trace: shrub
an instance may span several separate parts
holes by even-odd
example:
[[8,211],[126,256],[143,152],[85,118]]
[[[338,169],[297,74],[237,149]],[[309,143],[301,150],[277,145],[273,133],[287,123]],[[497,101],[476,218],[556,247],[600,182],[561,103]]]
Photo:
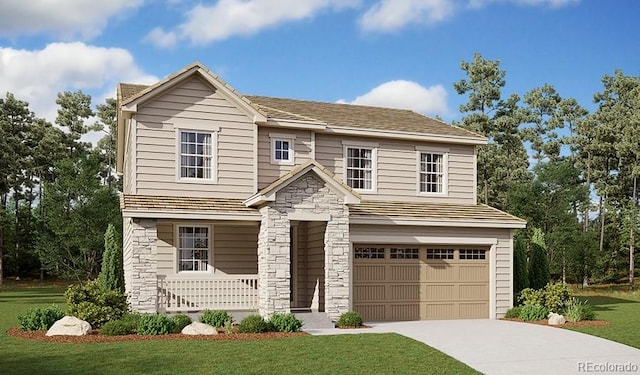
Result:
[[52,305],[47,307],[39,307],[30,309],[25,313],[18,316],[19,325],[22,330],[26,331],[47,330],[58,320],[64,317],[64,311],[56,305]]
[[142,335],[161,335],[173,333],[174,329],[174,323],[171,318],[163,314],[143,314],[140,318],[137,325],[137,334]]
[[124,292],[124,274],[122,260],[121,236],[119,236],[115,227],[111,224],[109,224],[104,236],[104,250],[102,260],[101,270],[98,278],[101,288],[105,291],[113,290],[120,292]]
[[568,288],[563,284],[559,282],[555,283],[550,282],[545,286],[544,293],[544,306],[550,311],[558,313],[563,309],[570,297]]
[[520,313],[522,308],[522,306],[515,306],[511,308],[505,313],[505,318],[510,319],[515,318],[519,318]]
[[99,328],[108,321],[120,319],[128,310],[128,305],[126,295],[117,291],[103,291],[96,279],[85,283],[72,285],[66,290],[65,295],[68,306],[67,314],[89,322],[93,328]]
[[136,313],[132,313],[128,314],[125,314],[121,319],[108,321],[101,327],[100,334],[104,335],[113,336],[133,334],[137,333],[137,326],[140,319],[141,315]]
[[544,290],[538,290],[530,288],[526,288],[521,291],[518,298],[519,302],[523,305],[537,305],[544,306],[545,302],[544,295]]
[[543,289],[550,279],[550,274],[548,261],[545,247],[538,243],[532,242],[531,247],[531,256],[530,256],[528,272],[529,276],[529,284],[531,288],[538,289]]
[[253,315],[248,315],[239,323],[238,328],[239,333],[260,333],[267,332],[271,329],[269,323],[264,320],[260,315],[255,314]]
[[549,312],[544,306],[536,305],[526,305],[521,307],[519,317],[521,320],[526,321],[545,320],[548,316]]
[[295,315],[291,313],[274,313],[271,317],[269,322],[273,328],[275,330],[279,332],[298,332],[302,328],[303,322],[295,317]]
[[361,315],[355,311],[349,311],[342,314],[339,318],[336,324],[340,327],[357,327],[362,326],[363,322]]
[[176,333],[180,333],[184,327],[185,327],[192,323],[192,319],[188,316],[184,314],[177,314],[171,318],[173,322],[174,326],[174,332]]
[[571,322],[575,322],[585,320],[595,320],[595,313],[594,313],[591,305],[586,301],[581,301],[576,298],[570,298],[567,302],[565,308],[564,314],[566,319]]
[[199,320],[203,323],[210,325],[217,328],[224,327],[227,323],[229,321],[233,322],[233,318],[224,310],[205,310]]
[[525,250],[525,243],[521,240],[517,240],[514,245],[514,292],[517,294],[521,292],[524,289],[529,287],[529,279],[527,267],[527,260]]

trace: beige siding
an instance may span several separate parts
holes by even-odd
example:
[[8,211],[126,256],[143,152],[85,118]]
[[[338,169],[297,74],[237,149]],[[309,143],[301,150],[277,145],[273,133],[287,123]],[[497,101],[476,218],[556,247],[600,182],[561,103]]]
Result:
[[[218,92],[198,78],[194,78],[141,106],[136,115],[136,160],[137,194],[179,196],[217,197],[224,198],[245,198],[253,192],[253,132],[254,126],[251,119],[231,104]],[[194,129],[219,129],[214,147],[217,181],[213,183],[180,182],[177,177],[176,128]]]
[[257,249],[258,223],[244,224],[235,224],[204,221],[175,222],[168,220],[158,220],[158,240],[157,244],[158,254],[158,275],[176,275],[177,254],[175,229],[177,224],[198,225],[208,225],[213,228],[212,255],[214,274],[219,275],[248,274],[257,274]]
[[[488,240],[497,242],[495,254],[495,275],[490,275],[494,280],[495,289],[488,292],[495,295],[495,312],[497,317],[501,318],[512,303],[511,293],[512,267],[512,242],[510,229],[488,228],[462,228],[440,227],[394,226],[366,225],[350,225],[350,235],[354,238],[368,238],[379,243],[399,243],[398,238],[406,239],[401,243],[410,244],[419,242],[414,238],[421,237],[426,240],[421,243],[433,245],[438,243],[427,240],[431,238],[444,238],[448,244],[454,244],[458,241],[467,245],[472,245],[474,240],[478,241],[477,245],[481,245]],[[385,238],[393,238],[393,241],[384,241]]]
[[128,133],[125,136],[125,150],[123,182],[123,190],[124,194],[135,194],[135,173],[134,175],[135,167],[134,163],[135,157],[135,141],[134,143],[135,136],[134,132],[135,128],[131,125],[131,121],[127,120],[126,128]]
[[[258,189],[264,188],[288,172],[297,165],[302,164],[310,159],[312,147],[311,140],[311,132],[303,130],[270,128],[259,127],[258,158],[258,168],[259,172],[258,183]],[[294,149],[294,165],[273,164],[271,161],[271,139],[270,135],[282,135],[293,139]]]
[[[316,159],[330,170],[335,173],[338,178],[343,179],[343,159],[344,149],[343,142],[363,142],[377,144],[377,192],[373,194],[363,193],[363,199],[380,200],[391,200],[457,203],[462,204],[473,204],[475,195],[474,176],[474,147],[463,145],[450,145],[370,138],[352,138],[321,134],[316,134]],[[449,150],[448,157],[448,194],[444,196],[432,196],[417,194],[417,155],[416,146],[445,148]]]
[[326,226],[326,222],[300,222],[297,227],[297,239],[295,242],[296,249],[294,275],[296,300],[293,308],[310,308],[314,297],[317,291],[318,303],[318,307],[321,312],[324,308],[324,264],[325,260],[324,241]]

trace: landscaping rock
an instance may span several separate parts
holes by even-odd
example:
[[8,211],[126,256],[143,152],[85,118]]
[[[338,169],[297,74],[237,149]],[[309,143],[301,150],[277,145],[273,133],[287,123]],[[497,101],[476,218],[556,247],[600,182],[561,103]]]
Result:
[[181,333],[187,335],[217,335],[218,333],[217,329],[210,325],[198,322],[193,322],[182,329]]
[[554,313],[550,313],[549,316],[548,324],[551,325],[557,325],[555,326],[564,325],[566,322],[566,320],[564,316],[559,314]]
[[83,336],[88,334],[92,329],[91,325],[85,321],[72,316],[66,316],[61,319],[55,322],[47,332],[45,336],[55,336],[59,335],[74,336]]

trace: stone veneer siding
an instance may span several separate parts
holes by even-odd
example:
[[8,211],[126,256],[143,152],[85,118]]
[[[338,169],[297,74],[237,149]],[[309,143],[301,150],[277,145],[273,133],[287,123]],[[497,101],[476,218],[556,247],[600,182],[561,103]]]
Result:
[[134,311],[145,312],[156,312],[157,304],[157,224],[155,219],[124,219],[124,241],[123,261],[125,281],[125,291],[128,295],[131,308]]
[[262,218],[258,241],[258,277],[259,311],[261,315],[268,316],[274,312],[290,312],[290,228],[289,213],[304,214],[328,214],[330,218],[327,224],[324,238],[325,264],[325,311],[330,318],[337,319],[339,315],[349,310],[351,304],[350,293],[350,285],[351,271],[349,266],[350,256],[349,231],[349,211],[342,198],[325,185],[323,181],[316,177],[314,172],[309,172],[276,194],[276,200],[260,208]]

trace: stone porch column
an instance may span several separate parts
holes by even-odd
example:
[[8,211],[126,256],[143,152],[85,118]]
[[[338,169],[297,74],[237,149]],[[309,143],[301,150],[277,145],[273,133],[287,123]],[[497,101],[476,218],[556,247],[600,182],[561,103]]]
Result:
[[275,312],[290,312],[290,226],[290,222],[286,215],[271,207],[265,206],[259,210],[262,216],[261,224],[258,239],[258,303],[259,313],[265,318]]
[[342,313],[349,311],[351,304],[350,284],[352,271],[350,265],[349,218],[349,211],[347,205],[336,205],[331,207],[331,218],[327,223],[324,240],[325,262],[325,311],[329,318],[337,320]]
[[146,312],[157,312],[157,224],[155,219],[135,219],[124,219],[132,221],[125,224],[124,236],[125,250],[123,253],[124,257],[125,279],[125,289],[129,297],[129,301],[133,311]]

